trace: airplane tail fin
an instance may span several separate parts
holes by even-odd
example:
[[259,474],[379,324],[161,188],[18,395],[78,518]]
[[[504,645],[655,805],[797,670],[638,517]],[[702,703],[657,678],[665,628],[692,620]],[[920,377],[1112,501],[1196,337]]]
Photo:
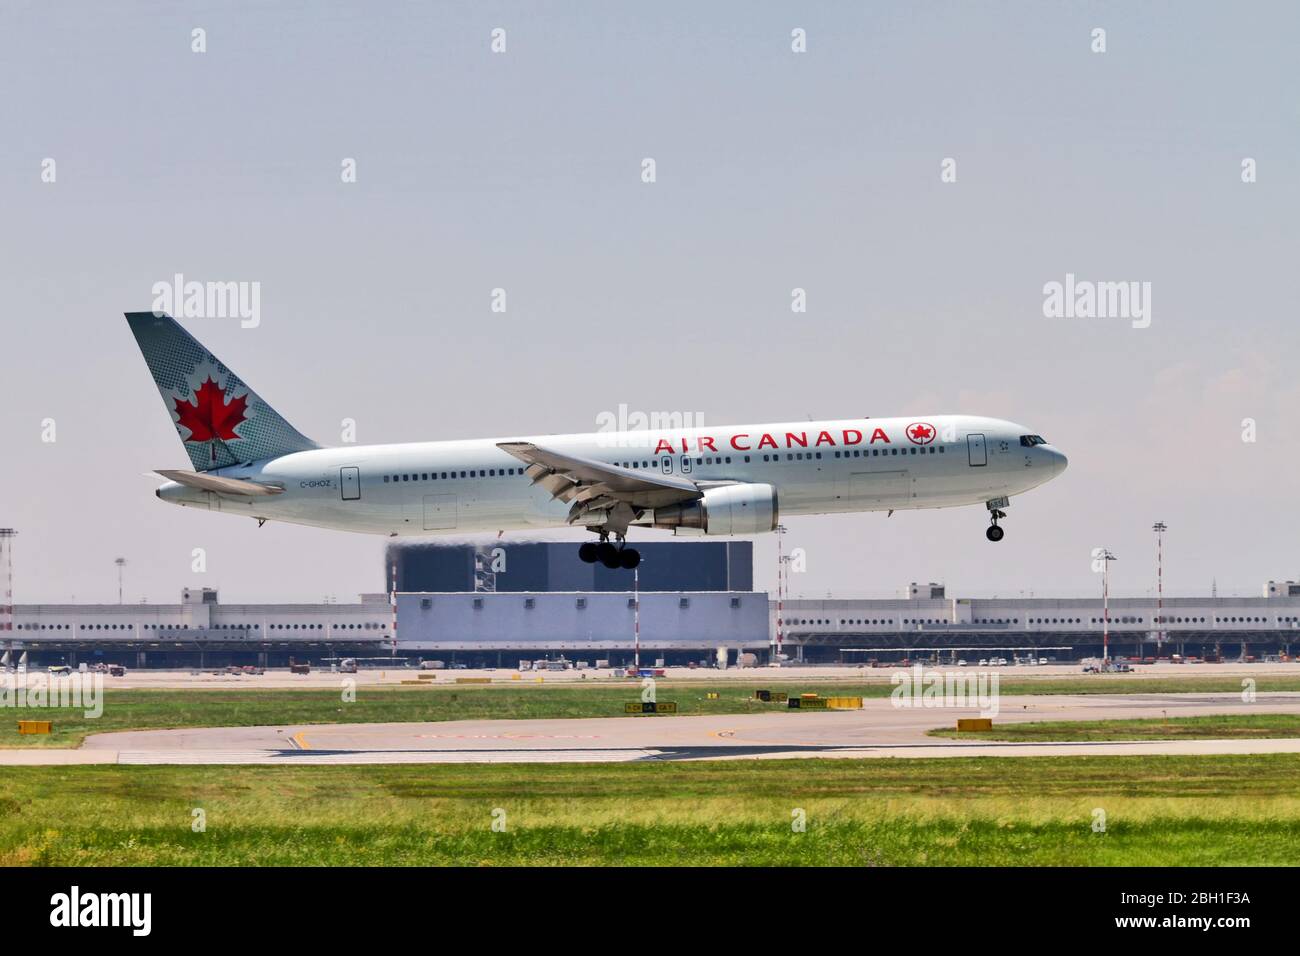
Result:
[[293,427],[170,316],[150,312],[126,313],[126,318],[195,470],[200,472],[320,447]]

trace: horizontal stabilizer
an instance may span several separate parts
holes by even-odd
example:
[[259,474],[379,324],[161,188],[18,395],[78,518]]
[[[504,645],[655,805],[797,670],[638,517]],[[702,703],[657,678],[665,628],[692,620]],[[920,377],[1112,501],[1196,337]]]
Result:
[[282,493],[284,489],[278,486],[184,470],[157,470],[157,474],[165,478],[186,486],[198,489],[231,495],[254,496],[276,495]]

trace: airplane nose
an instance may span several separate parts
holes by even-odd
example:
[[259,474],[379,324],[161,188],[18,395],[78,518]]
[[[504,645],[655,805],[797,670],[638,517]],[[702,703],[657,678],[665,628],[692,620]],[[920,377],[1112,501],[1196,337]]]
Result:
[[1062,453],[1052,449],[1052,456],[1050,465],[1054,476],[1058,475],[1064,472],[1068,465],[1068,458]]

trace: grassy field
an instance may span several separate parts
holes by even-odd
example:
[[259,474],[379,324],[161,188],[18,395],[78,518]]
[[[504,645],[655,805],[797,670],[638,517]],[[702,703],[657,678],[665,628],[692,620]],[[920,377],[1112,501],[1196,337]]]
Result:
[[[1020,758],[1010,759],[751,761],[601,765],[454,765],[337,767],[7,767],[0,797],[0,865],[365,865],[765,864],[770,865],[1296,865],[1300,848],[1300,755],[1257,756]],[[204,832],[191,829],[196,808],[205,813]],[[806,832],[793,832],[796,810],[805,814]],[[1098,810],[1105,813],[1105,832],[1093,832]],[[493,831],[493,820],[504,820],[504,832]]]
[[[344,703],[338,690],[221,690],[200,688],[180,690],[107,690],[101,717],[88,720],[80,710],[0,709],[0,747],[76,747],[87,734],[123,730],[191,727],[431,721],[462,719],[501,719],[624,716],[623,703],[640,700],[638,683],[595,680],[585,685],[436,685],[429,687],[358,687],[355,702]],[[787,680],[748,684],[660,681],[658,699],[677,701],[680,714],[738,714],[760,712],[784,706],[754,701],[752,692],[757,686],[794,694],[809,691],[876,698],[889,696],[893,688],[888,682],[860,683],[794,682]],[[1101,693],[1237,693],[1241,690],[1240,679],[1205,677],[1161,679],[1079,678],[1001,681],[1002,695]],[[17,719],[53,719],[52,735],[18,736]],[[1300,678],[1258,678],[1257,691],[1300,691]],[[708,692],[717,692],[718,700],[707,699]]]
[[992,731],[958,733],[955,729],[941,728],[929,731],[928,735],[935,737],[1025,742],[1171,740],[1187,739],[1282,738],[1300,736],[1300,715],[1284,714],[1223,715],[1146,719],[1012,723],[996,725]]

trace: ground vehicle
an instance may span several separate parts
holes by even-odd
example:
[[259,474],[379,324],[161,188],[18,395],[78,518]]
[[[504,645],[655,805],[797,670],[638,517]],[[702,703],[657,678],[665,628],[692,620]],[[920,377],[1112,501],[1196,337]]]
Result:
[[967,662],[964,658],[957,661],[957,666],[962,667],[967,666]]
[[343,673],[357,673],[357,663],[355,659],[349,658],[344,658],[339,663],[339,671]]
[[71,673],[72,671],[71,667],[67,665],[50,665],[47,672],[52,675],[66,675]]
[[445,662],[438,660],[431,660],[427,661],[421,661],[418,670],[441,670],[446,668]]
[[108,665],[108,672],[110,676],[120,677],[125,675],[126,669],[123,665],[117,664]]

